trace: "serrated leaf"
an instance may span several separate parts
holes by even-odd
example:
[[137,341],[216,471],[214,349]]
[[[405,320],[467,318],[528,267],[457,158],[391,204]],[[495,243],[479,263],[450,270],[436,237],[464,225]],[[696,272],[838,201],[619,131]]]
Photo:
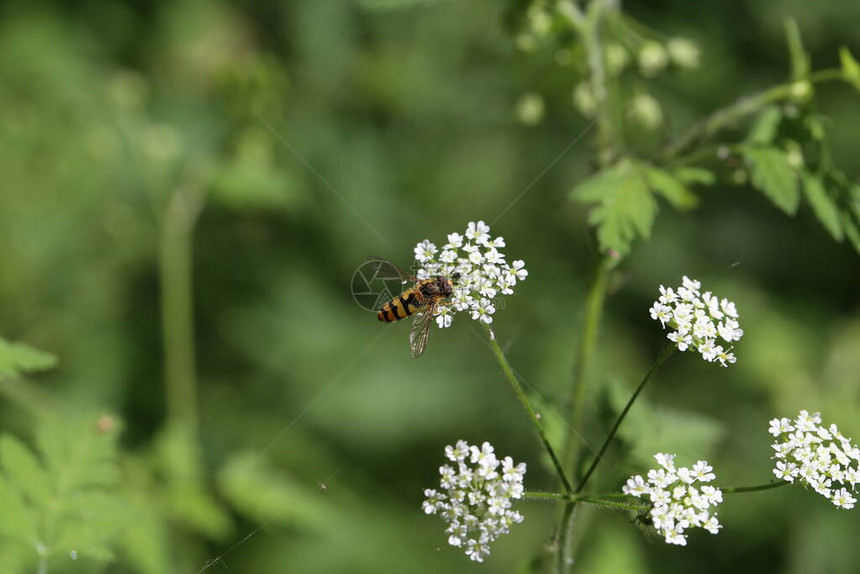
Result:
[[662,169],[651,166],[643,166],[643,172],[650,188],[655,192],[660,194],[671,204],[677,209],[689,209],[698,205],[698,197],[694,194],[680,181],[670,173]]
[[752,185],[761,191],[779,208],[791,215],[796,213],[800,199],[800,194],[796,175],[788,161],[785,153],[778,149],[771,147],[759,148],[747,146],[743,148],[742,153],[750,169]]
[[0,438],[0,460],[5,474],[14,486],[34,503],[42,503],[49,499],[53,491],[50,478],[40,462],[32,451],[16,437],[5,433]]
[[104,562],[113,559],[113,552],[108,546],[127,523],[128,514],[125,510],[123,502],[119,497],[105,492],[89,490],[82,492],[76,492],[64,497],[56,512],[56,534],[51,550],[54,555],[67,556],[72,551],[97,561]]
[[31,544],[33,540],[37,538],[36,523],[36,517],[32,509],[24,503],[18,488],[13,487],[4,476],[0,474],[0,524],[0,534]]
[[782,119],[782,114],[778,107],[770,106],[760,112],[751,128],[747,141],[752,144],[757,145],[764,146],[772,143],[777,135],[778,129]]
[[55,356],[21,343],[12,343],[0,337],[0,377],[16,377],[29,372],[38,372],[53,368],[58,361]]
[[840,62],[844,80],[852,84],[856,89],[860,90],[860,65],[846,46],[842,46],[839,51]]
[[837,241],[842,241],[844,233],[841,223],[840,213],[836,203],[827,192],[823,183],[817,176],[805,170],[802,174],[803,189],[804,193],[812,208],[814,213],[825,228]]
[[589,223],[597,228],[597,238],[602,251],[614,250],[622,256],[628,253],[636,236],[648,239],[657,212],[658,206],[643,176],[631,163],[625,162],[616,165],[598,174],[575,187],[570,194],[572,198],[584,202],[597,202],[596,206],[591,209],[588,219]]
[[66,419],[43,422],[37,433],[37,442],[39,449],[44,456],[45,465],[67,492],[96,486],[101,487],[115,486],[119,479],[119,474],[115,463],[116,449],[115,444],[116,432],[100,432],[94,417],[83,417],[73,420]]
[[714,174],[709,170],[701,168],[681,166],[672,170],[673,175],[680,181],[687,184],[699,184],[708,186],[713,185],[716,179]]
[[792,73],[791,77],[793,81],[797,81],[805,79],[809,72],[810,68],[810,59],[803,46],[800,31],[796,21],[791,18],[787,18],[784,24],[790,56]]

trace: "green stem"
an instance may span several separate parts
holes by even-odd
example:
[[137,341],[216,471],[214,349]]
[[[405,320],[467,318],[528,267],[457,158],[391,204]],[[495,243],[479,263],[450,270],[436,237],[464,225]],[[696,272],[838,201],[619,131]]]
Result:
[[576,501],[570,500],[565,504],[563,509],[557,537],[559,547],[556,557],[555,569],[558,574],[564,574],[569,571],[573,562],[572,551],[573,543],[572,534],[575,515],[577,508]]
[[571,485],[566,476],[560,461],[547,438],[539,418],[508,362],[502,350],[497,341],[493,330],[486,324],[482,323],[489,340],[490,345],[506,377],[510,383],[520,401],[528,413],[531,420],[538,433],[541,441],[550,457],[565,491],[566,492],[571,492]]
[[182,188],[173,194],[164,218],[161,231],[160,276],[162,301],[161,305],[165,363],[165,381],[169,422],[195,429],[197,408],[196,399],[195,360],[193,320],[192,252],[193,230],[203,205],[203,195],[195,190]]
[[580,497],[575,502],[582,503],[600,505],[606,507],[624,509],[624,510],[639,511],[648,508],[648,506],[640,504],[630,504],[612,501],[613,500],[608,500],[597,497],[592,497]]
[[[578,495],[584,488],[597,467],[621,424],[635,401],[651,377],[668,358],[674,350],[675,346],[671,344],[665,347],[644,377],[615,422],[590,466],[574,491],[573,495]],[[572,551],[572,526],[575,509],[578,502],[590,502],[584,498],[571,498],[565,505],[560,525],[558,540],[561,545],[556,564],[556,571],[562,574],[567,573],[573,561],[570,555]],[[631,507],[630,509],[637,509],[641,507]]]
[[616,507],[636,509],[647,507],[644,505],[638,505],[615,502],[615,499],[622,499],[627,500],[631,496],[621,493],[609,493],[598,495],[533,491],[526,491],[523,496],[524,499],[540,500],[554,500],[574,502],[579,502]]
[[540,491],[526,491],[523,495],[523,499],[538,499],[561,500],[566,501],[570,500],[572,495],[567,493],[544,492]]
[[49,570],[49,558],[47,548],[41,543],[37,543],[37,552],[39,556],[39,562],[37,572],[37,574],[48,574]]
[[703,160],[710,160],[718,157],[719,149],[725,149],[730,152],[737,152],[741,146],[734,144],[728,144],[722,143],[701,147],[684,156],[679,157],[673,160],[669,163],[669,167],[678,167],[696,163]]
[[[587,297],[584,322],[577,363],[574,370],[573,385],[573,399],[571,424],[575,427],[580,426],[582,414],[586,400],[586,391],[589,378],[589,369],[594,353],[606,295],[609,273],[613,260],[607,257],[598,264],[595,276]],[[577,456],[579,449],[571,433],[568,437],[567,459],[575,469]]]
[[788,485],[793,483],[785,481],[778,481],[760,485],[740,487],[719,488],[725,494],[741,493],[746,492],[762,491],[780,487]]
[[[775,86],[760,93],[744,97],[727,107],[717,111],[694,125],[674,143],[666,147],[660,155],[659,162],[664,164],[672,161],[700,141],[709,137],[743,117],[756,112],[768,104],[790,98],[796,81]],[[812,84],[835,80],[845,80],[845,76],[840,69],[826,69],[810,74],[805,80]]]
[[610,96],[607,86],[605,60],[605,52],[602,45],[601,32],[605,13],[612,8],[607,0],[591,0],[584,14],[573,1],[559,2],[559,14],[567,18],[580,39],[585,50],[589,83],[595,98],[596,143],[598,165],[602,167],[610,165],[614,158],[618,132],[613,123]]
[[[616,148],[620,142],[620,125],[614,127],[610,96],[606,81],[605,52],[602,45],[601,29],[606,10],[618,9],[606,0],[594,0],[588,5],[585,16],[576,8],[567,11],[585,50],[589,81],[596,100],[596,134],[595,143],[598,167],[604,168],[611,164],[616,154]],[[600,265],[588,298],[585,323],[579,358],[574,376],[573,417],[572,424],[579,425],[584,403],[588,368],[595,346],[604,300],[609,267],[609,262],[606,258]],[[571,554],[572,542],[570,535],[574,514],[575,502],[569,501],[564,507],[558,532],[559,549],[556,562],[556,572],[563,574],[568,572],[573,562]],[[565,451],[568,459],[574,464],[577,457],[577,449],[572,436]]]
[[674,343],[669,343],[661,352],[657,358],[643,378],[638,386],[617,418],[613,426],[607,435],[593,461],[575,489],[574,493],[580,493],[586,485],[599,464],[609,445],[617,433],[618,429],[636,400],[652,376],[659,368],[671,355],[675,348]]

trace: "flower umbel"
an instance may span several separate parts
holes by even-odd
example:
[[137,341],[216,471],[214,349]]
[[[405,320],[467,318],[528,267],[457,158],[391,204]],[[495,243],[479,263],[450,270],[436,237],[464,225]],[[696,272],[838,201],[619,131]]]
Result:
[[721,526],[718,521],[716,513],[710,514],[709,509],[718,505],[722,500],[722,491],[710,485],[694,486],[698,483],[707,483],[716,479],[712,467],[705,461],[699,461],[691,467],[676,468],[674,464],[675,455],[659,453],[654,456],[662,468],[649,470],[647,476],[647,482],[639,475],[632,476],[621,490],[626,494],[637,497],[648,496],[652,505],[649,515],[652,525],[665,539],[668,544],[686,545],[686,529],[700,526],[712,534],[717,534]]
[[775,451],[776,466],[773,471],[777,477],[788,482],[796,481],[806,484],[840,508],[851,509],[857,501],[847,490],[848,485],[853,493],[860,478],[858,469],[860,458],[860,449],[841,433],[835,424],[823,426],[819,412],[811,414],[803,409],[793,421],[786,418],[771,420],[769,432],[778,439],[772,446]]
[[660,321],[662,326],[674,329],[666,336],[676,344],[679,350],[684,351],[691,348],[697,351],[709,362],[717,361],[724,367],[736,362],[734,354],[730,352],[732,347],[726,349],[717,343],[719,339],[729,343],[740,339],[743,335],[743,330],[739,328],[738,314],[734,303],[725,298],[720,300],[710,292],[700,293],[701,282],[683,276],[682,285],[675,290],[660,285],[660,296],[650,309],[652,319]]
[[[516,284],[527,279],[528,272],[523,261],[518,260],[508,263],[505,255],[500,249],[506,246],[504,238],[489,236],[490,227],[482,221],[468,223],[464,234],[452,233],[447,236],[448,241],[440,250],[427,239],[415,246],[417,277],[423,279],[441,275],[452,279],[453,289],[444,319],[436,316],[436,323],[442,328],[450,326],[455,313],[465,311],[475,320],[488,324],[492,323],[499,295],[513,295]],[[446,307],[440,306],[438,314]]]
[[525,463],[514,464],[510,456],[498,461],[493,446],[485,441],[481,447],[470,445],[461,439],[456,445],[445,447],[445,457],[457,467],[447,464],[439,468],[441,490],[426,489],[422,507],[426,514],[439,514],[449,525],[445,532],[449,534],[448,543],[457,547],[465,547],[465,552],[471,560],[481,562],[490,552],[489,544],[502,534],[507,533],[512,524],[522,522],[523,518],[519,512],[511,509],[511,501],[522,497],[524,489],[522,483],[526,468]]

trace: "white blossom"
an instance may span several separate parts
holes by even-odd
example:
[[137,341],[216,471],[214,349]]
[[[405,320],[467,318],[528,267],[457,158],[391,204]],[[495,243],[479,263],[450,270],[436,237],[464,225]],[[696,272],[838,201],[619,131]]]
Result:
[[445,446],[445,455],[456,467],[446,464],[440,467],[440,491],[433,489],[425,489],[422,507],[426,514],[439,514],[448,525],[446,531],[449,545],[465,548],[465,553],[471,560],[481,562],[490,552],[490,544],[501,535],[507,533],[512,524],[522,522],[523,518],[519,511],[511,510],[512,500],[521,498],[524,490],[522,483],[526,468],[525,463],[514,464],[512,457],[506,457],[501,461],[496,457],[493,446],[486,441],[479,447],[460,440],[453,446]]
[[724,299],[720,300],[710,292],[700,293],[701,282],[683,276],[682,285],[675,290],[660,285],[660,295],[649,310],[651,318],[660,322],[662,327],[670,329],[667,338],[675,343],[679,350],[684,351],[691,348],[700,353],[703,358],[709,362],[716,362],[725,367],[736,362],[736,358],[731,351],[732,347],[726,348],[718,343],[719,339],[728,343],[740,340],[744,333],[737,320],[738,315],[734,303]]
[[772,445],[776,462],[773,472],[777,478],[790,482],[798,481],[810,487],[840,508],[851,509],[857,501],[849,492],[847,486],[853,493],[860,477],[860,449],[841,433],[835,425],[824,426],[819,413],[810,413],[802,409],[794,420],[784,418],[771,420],[769,431],[777,440]]
[[701,527],[714,535],[721,529],[716,513],[711,514],[710,509],[722,502],[722,490],[707,484],[696,484],[710,482],[716,479],[711,467],[706,461],[700,460],[692,468],[685,467],[675,468],[675,455],[659,453],[654,456],[661,468],[648,470],[647,481],[638,475],[632,476],[622,488],[624,494],[636,497],[647,497],[651,503],[649,517],[652,525],[664,538],[668,544],[686,545],[687,538],[685,532],[688,528]]
[[528,273],[522,260],[506,261],[506,255],[502,250],[506,245],[504,237],[491,237],[489,225],[482,221],[468,223],[463,234],[455,232],[447,235],[448,242],[439,249],[427,239],[417,244],[414,250],[416,262],[416,275],[420,280],[442,275],[452,281],[453,291],[449,299],[436,306],[436,323],[441,328],[450,327],[456,312],[467,312],[472,319],[488,324],[492,323],[497,307],[498,295],[512,295],[518,282],[526,280]]

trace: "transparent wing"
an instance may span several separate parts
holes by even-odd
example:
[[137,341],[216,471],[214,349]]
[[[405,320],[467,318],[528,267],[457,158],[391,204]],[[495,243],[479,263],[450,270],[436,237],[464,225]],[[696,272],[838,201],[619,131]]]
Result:
[[418,282],[417,277],[388,261],[377,257],[368,257],[367,260],[374,272],[375,278],[386,279],[395,279],[399,280],[403,283],[412,282]]
[[413,321],[410,332],[410,347],[413,358],[417,358],[422,355],[426,347],[432,325],[434,321],[433,318],[435,307],[432,305],[423,311],[421,315],[417,316]]

